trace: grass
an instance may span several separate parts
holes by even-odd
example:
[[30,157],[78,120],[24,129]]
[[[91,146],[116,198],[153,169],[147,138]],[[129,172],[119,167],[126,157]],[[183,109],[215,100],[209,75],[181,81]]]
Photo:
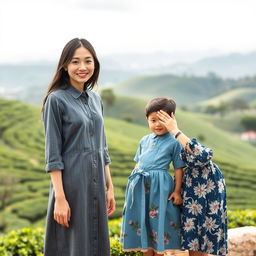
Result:
[[[15,177],[15,183],[7,185],[13,190],[12,196],[7,199],[5,211],[0,208],[0,225],[5,231],[30,225],[35,226],[39,226],[44,224],[50,180],[49,175],[44,173],[44,140],[43,125],[40,119],[40,111],[37,107],[14,101],[0,100],[0,174],[6,178],[11,176]],[[231,133],[218,128],[208,115],[192,113],[178,110],[177,115],[180,129],[184,131],[188,136],[193,137],[203,136],[206,139],[202,142],[214,149],[214,160],[220,167],[226,179],[229,209],[236,209],[255,208],[256,203],[256,199],[254,195],[256,188],[256,173],[255,162],[256,148],[246,143],[240,141],[238,137]],[[148,127],[130,123],[112,118],[106,118],[105,123],[110,155],[112,160],[111,171],[115,188],[115,195],[117,203],[117,210],[112,218],[120,217],[124,201],[124,193],[128,177],[134,166],[133,160],[140,138],[149,132]],[[125,102],[132,105],[132,98]],[[5,188],[2,184],[0,190]]]

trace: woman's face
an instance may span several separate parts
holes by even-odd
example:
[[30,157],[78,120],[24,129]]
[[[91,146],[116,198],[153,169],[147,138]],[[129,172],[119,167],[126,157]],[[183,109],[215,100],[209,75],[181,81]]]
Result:
[[80,48],[77,48],[69,64],[67,65],[66,70],[68,73],[70,79],[70,83],[75,87],[81,89],[83,89],[84,83],[88,81],[92,76],[94,72],[95,65],[94,64],[94,60],[92,55],[87,49],[83,47],[78,47]]

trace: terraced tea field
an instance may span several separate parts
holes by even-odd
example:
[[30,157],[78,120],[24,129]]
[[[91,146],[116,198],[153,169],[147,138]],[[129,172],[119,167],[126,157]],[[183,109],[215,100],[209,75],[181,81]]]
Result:
[[[0,100],[0,194],[4,191],[12,191],[12,196],[7,198],[5,202],[5,210],[3,211],[2,200],[0,211],[0,231],[31,225],[42,225],[46,212],[50,177],[44,171],[44,138],[43,125],[41,119],[40,111],[37,107],[14,101]],[[255,162],[256,148],[242,142],[232,134],[220,130],[204,120],[203,116],[198,114],[186,112],[178,111],[180,123],[180,128],[191,136],[203,135],[205,139],[204,143],[212,147],[215,151],[215,160],[224,172],[228,189],[228,200],[230,209],[241,208],[255,208],[256,204],[255,189],[256,191],[256,171]],[[148,133],[148,129],[145,127],[110,118],[106,118],[105,123],[108,143],[112,161],[111,168],[112,176],[115,187],[115,193],[117,204],[117,210],[113,217],[117,217],[121,215],[124,198],[124,193],[127,179],[134,165],[133,158],[140,138],[144,135]]]

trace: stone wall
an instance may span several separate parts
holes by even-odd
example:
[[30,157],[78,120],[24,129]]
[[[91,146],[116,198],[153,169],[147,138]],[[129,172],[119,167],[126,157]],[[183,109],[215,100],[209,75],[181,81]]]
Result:
[[256,227],[242,227],[238,228],[230,229],[228,231],[229,249],[229,253],[228,256],[256,256]]

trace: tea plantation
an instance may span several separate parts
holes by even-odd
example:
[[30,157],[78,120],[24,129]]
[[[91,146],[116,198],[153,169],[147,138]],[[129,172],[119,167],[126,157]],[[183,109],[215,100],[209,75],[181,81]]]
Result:
[[[16,101],[0,100],[0,208],[0,232],[27,226],[42,226],[46,212],[48,194],[50,179],[49,175],[44,172],[44,138],[43,125],[39,108]],[[228,197],[229,209],[236,209],[255,208],[256,204],[255,189],[256,191],[256,171],[255,162],[256,148],[240,141],[238,137],[230,133],[222,131],[206,120],[205,116],[179,110],[177,114],[180,124],[180,128],[190,136],[201,136],[206,144],[213,148],[215,153],[215,161],[221,168],[225,176],[228,190]],[[128,177],[134,165],[133,158],[140,138],[144,135],[148,133],[148,129],[145,127],[110,118],[106,118],[105,122],[108,144],[112,161],[111,168],[112,177],[115,187],[115,195],[117,203],[117,210],[112,218],[120,217],[124,200],[124,192]]]

